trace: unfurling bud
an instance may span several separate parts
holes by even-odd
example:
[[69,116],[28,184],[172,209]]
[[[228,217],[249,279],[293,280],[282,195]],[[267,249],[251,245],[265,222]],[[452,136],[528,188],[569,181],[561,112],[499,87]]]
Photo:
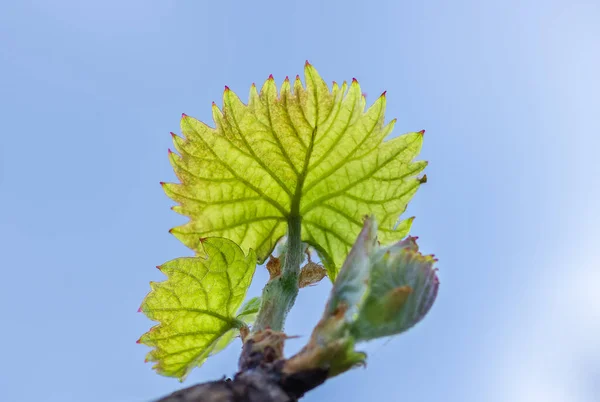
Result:
[[309,343],[300,353],[288,361],[284,370],[309,369],[319,367],[329,367],[329,376],[333,376],[364,362],[365,355],[354,350],[354,346],[357,342],[398,334],[412,327],[424,317],[430,309],[437,295],[439,283],[433,264],[438,261],[431,255],[425,256],[419,252],[415,236],[386,247],[379,246],[376,239],[377,227],[374,217],[366,217],[362,230],[353,246],[336,279],[323,315],[313,332]]
[[439,284],[436,272],[433,266],[437,260],[431,256],[425,256],[420,253],[414,238],[409,237],[403,241],[388,247],[383,248],[374,253],[371,260],[371,272],[368,292],[357,317],[351,327],[351,332],[357,341],[371,339],[398,334],[412,327],[424,317],[431,307],[437,295]]

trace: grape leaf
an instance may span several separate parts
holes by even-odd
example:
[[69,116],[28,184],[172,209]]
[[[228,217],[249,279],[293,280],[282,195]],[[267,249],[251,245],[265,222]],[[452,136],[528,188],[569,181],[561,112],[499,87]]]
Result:
[[[240,309],[236,317],[239,320],[243,321],[244,324],[249,325],[253,324],[258,314],[261,303],[261,297],[254,297],[246,302]],[[218,340],[214,347],[210,352],[209,357],[225,349],[234,339],[240,332],[237,327],[229,330]]]
[[212,113],[216,129],[184,114],[181,121],[182,137],[172,134],[177,153],[170,152],[170,160],[181,183],[162,183],[166,194],[179,204],[172,209],[191,218],[188,222],[170,231],[189,248],[201,253],[200,239],[213,236],[231,239],[245,251],[255,249],[261,264],[272,251],[278,239],[285,235],[288,222],[301,218],[302,240],[316,248],[332,282],[362,227],[362,217],[367,214],[374,214],[380,223],[378,238],[385,243],[400,240],[408,233],[413,218],[399,222],[398,218],[424,179],[415,177],[426,165],[425,161],[413,162],[421,147],[423,132],[414,132],[384,141],[391,132],[396,120],[384,125],[385,92],[365,111],[366,101],[356,80],[329,88],[308,61],[305,66],[305,88],[297,76],[293,84],[286,78],[279,91],[272,76],[267,79],[260,92],[252,85],[247,106],[227,86],[224,91],[222,111],[214,103]]
[[236,335],[236,330],[253,320],[260,304],[260,299],[252,299],[236,314],[242,303],[255,270],[256,254],[251,250],[246,257],[242,250],[230,240],[221,238],[210,238],[203,240],[202,245],[206,257],[193,257],[177,258],[166,263],[158,268],[167,276],[166,282],[151,282],[151,291],[144,300],[140,309],[151,319],[160,322],[137,341],[153,348],[147,355],[147,361],[157,362],[154,367],[159,374],[183,379],[193,367],[201,365],[208,356],[222,350]]
[[255,297],[245,302],[238,312],[237,318],[244,320],[246,323],[250,323],[254,321],[259,311],[261,304],[261,297]]

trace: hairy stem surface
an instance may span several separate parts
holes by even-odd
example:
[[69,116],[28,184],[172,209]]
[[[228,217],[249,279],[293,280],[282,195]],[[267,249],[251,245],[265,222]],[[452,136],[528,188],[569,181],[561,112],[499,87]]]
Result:
[[282,274],[267,283],[263,290],[261,308],[252,331],[255,332],[268,328],[278,331],[282,331],[284,326],[286,316],[294,304],[298,291],[298,279],[303,255],[301,237],[301,219],[299,215],[289,217],[287,243]]

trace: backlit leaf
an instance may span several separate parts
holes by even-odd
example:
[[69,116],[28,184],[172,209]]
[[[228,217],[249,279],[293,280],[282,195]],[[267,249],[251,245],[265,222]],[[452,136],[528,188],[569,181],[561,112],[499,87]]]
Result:
[[155,362],[154,368],[161,374],[183,379],[193,367],[201,365],[208,356],[222,349],[239,333],[239,329],[252,321],[260,301],[252,298],[236,315],[243,301],[255,269],[256,256],[251,250],[246,257],[238,246],[229,240],[221,238],[208,238],[201,243],[206,257],[179,258],[168,262],[158,268],[167,276],[166,282],[151,282],[151,290],[142,303],[141,310],[151,319],[160,323],[140,338],[139,342],[154,348],[147,354],[147,360]]
[[[247,325],[251,325],[254,323],[260,307],[261,301],[261,297],[254,297],[246,302],[239,310],[236,318]],[[240,334],[240,330],[237,328],[233,328],[228,331],[219,339],[214,347],[211,351],[209,357],[223,350]]]
[[363,216],[373,214],[379,222],[378,238],[383,243],[398,241],[408,234],[412,219],[397,221],[423,180],[416,177],[427,164],[413,161],[421,147],[424,132],[412,132],[386,141],[396,121],[385,124],[384,115],[386,100],[384,93],[365,111],[366,101],[356,80],[329,88],[308,62],[305,67],[305,85],[297,78],[293,83],[286,79],[278,90],[273,77],[268,78],[259,92],[255,86],[251,87],[248,104],[244,104],[232,90],[224,89],[222,109],[213,104],[214,128],[184,114],[180,125],[184,137],[173,136],[177,153],[170,153],[170,160],[181,183],[169,183],[162,185],[168,196],[178,203],[173,209],[190,218],[189,222],[172,230],[173,234],[187,246],[201,254],[201,238],[216,236],[231,239],[246,252],[250,249],[256,250],[258,262],[262,263],[272,251],[278,239],[285,235],[288,222],[298,217],[302,219],[302,240],[317,250],[332,281],[363,225]]

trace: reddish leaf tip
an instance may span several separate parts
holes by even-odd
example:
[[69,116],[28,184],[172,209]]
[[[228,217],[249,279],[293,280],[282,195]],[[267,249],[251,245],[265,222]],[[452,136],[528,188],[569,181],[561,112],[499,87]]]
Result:
[[159,182],[160,185],[163,186],[167,183],[160,181],[162,182]]
[[172,137],[176,137],[176,134],[174,132],[170,132],[170,133]]
[[144,363],[148,363],[148,359],[146,359],[145,358]]
[[229,92],[230,90],[230,88],[226,85],[224,88],[225,93],[226,92]]
[[155,267],[159,270],[161,270],[161,267],[162,266],[158,265]]
[[169,147],[168,152],[168,154],[171,155],[173,153],[171,149]]
[[423,136],[425,134],[425,130],[422,130],[417,133]]
[[142,311],[141,307],[139,307],[137,311],[139,313],[143,312]]
[[168,231],[171,235],[173,233],[173,229],[169,229],[170,230]]
[[310,62],[307,60],[305,62],[305,67],[307,67],[311,66]]
[[298,75],[296,75],[296,80],[299,81],[300,80],[300,76]]
[[181,117],[183,118],[187,118],[189,116],[187,114],[183,113],[182,113]]
[[352,78],[352,84],[358,84],[358,82],[356,78]]
[[289,76],[286,76],[284,80],[284,82],[287,82],[285,83],[289,82]]
[[138,339],[136,342],[136,344],[140,344],[141,343],[141,339]]
[[418,180],[420,184],[424,184],[427,183],[427,175],[425,174],[420,178]]
[[217,107],[216,103],[213,101],[212,103],[212,107]]
[[270,74],[268,78],[268,80],[271,80],[269,81],[274,80],[274,78],[272,74]]
[[381,94],[381,97],[385,98],[386,96],[387,90],[385,91]]

